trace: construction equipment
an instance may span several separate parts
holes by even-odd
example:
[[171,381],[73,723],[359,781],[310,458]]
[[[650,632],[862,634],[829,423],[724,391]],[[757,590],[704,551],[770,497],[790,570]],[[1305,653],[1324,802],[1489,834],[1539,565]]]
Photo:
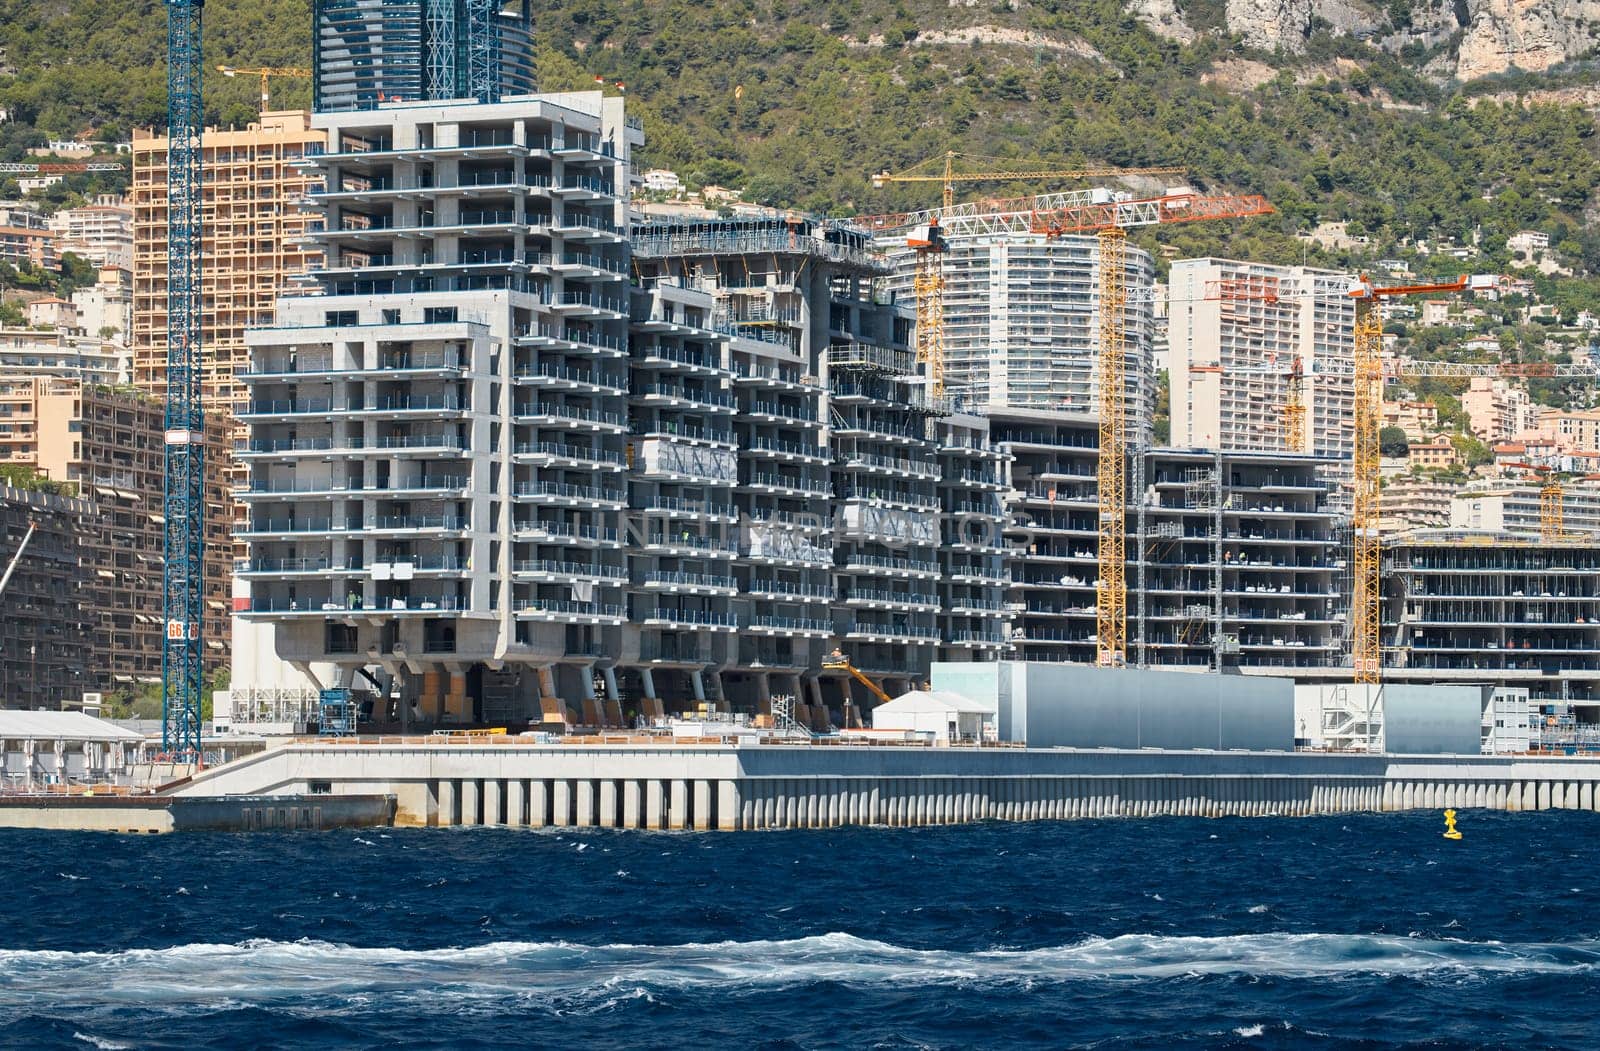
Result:
[[1564,484],[1549,468],[1536,468],[1538,472],[1546,476],[1540,490],[1540,533],[1542,542],[1555,542],[1567,539],[1564,527]]
[[848,673],[865,686],[875,696],[883,703],[889,702],[892,698],[873,680],[863,672],[854,666],[839,650],[835,650],[822,660],[822,668],[829,670],[841,670]]
[[125,170],[125,164],[114,162],[53,163],[29,163],[8,162],[0,164],[0,174],[65,174],[89,172],[119,172]]
[[[914,290],[917,309],[916,347],[918,363],[926,366],[932,395],[936,398],[944,395],[943,261],[946,245],[938,213],[910,226],[906,244],[915,254]],[[1007,162],[967,157],[950,150],[943,155],[943,173],[929,171],[942,158],[930,158],[901,173],[882,172],[872,177],[872,185],[879,189],[891,183],[915,183],[938,182],[942,184],[942,213],[948,213],[955,207],[954,188],[955,182],[1047,180],[1145,175],[1182,175],[1182,167],[1160,167],[1121,169],[1112,167],[1015,169],[999,167]],[[955,170],[958,157],[992,170]],[[872,221],[891,226],[892,216],[879,216]]]
[[204,477],[204,412],[201,388],[202,366],[200,339],[202,300],[200,257],[202,248],[202,0],[168,0],[168,275],[167,378],[165,420],[165,477],[163,543],[163,751],[200,763],[203,668]]
[[218,65],[215,70],[230,78],[242,75],[257,75],[260,79],[260,104],[262,113],[270,109],[269,78],[276,77],[309,78],[313,75],[313,70],[296,67],[233,67],[225,65]]
[[29,518],[28,527],[18,548],[9,563],[4,574],[0,576],[0,596],[4,593],[6,587],[37,529],[37,519]]
[[1383,398],[1382,325],[1374,306],[1377,301],[1408,296],[1495,287],[1498,279],[1488,275],[1461,276],[1452,282],[1379,288],[1363,276],[1347,293],[1357,303],[1354,330],[1354,428],[1352,526],[1352,663],[1356,683],[1377,685],[1381,680],[1381,637],[1380,436]]
[[[892,183],[941,183],[943,208],[948,211],[954,206],[954,185],[958,182],[988,182],[1096,178],[1115,178],[1140,175],[1154,176],[1181,175],[1186,171],[1180,166],[1121,168],[1104,166],[1081,168],[1015,168],[1016,161],[978,157],[948,151],[941,156],[929,158],[899,173],[884,171],[872,176],[872,187],[881,188]],[[967,161],[980,170],[957,170],[957,160]],[[934,169],[942,162],[942,171]]]
[[915,336],[917,362],[926,366],[931,394],[936,398],[944,395],[943,310],[943,294],[944,288],[943,261],[946,245],[937,217],[915,229],[907,239],[907,244],[915,253],[914,293],[916,297],[917,319]]
[[1111,195],[1062,201],[1042,208],[1035,206],[1029,217],[1029,231],[1052,237],[1093,231],[1097,234],[1099,266],[1100,353],[1097,374],[1097,408],[1099,420],[1098,483],[1099,523],[1096,644],[1098,665],[1118,667],[1127,663],[1127,616],[1125,524],[1129,446],[1126,395],[1126,310],[1129,298],[1126,277],[1126,232],[1129,227],[1265,215],[1275,211],[1264,198],[1256,195],[1210,197],[1183,190],[1152,199],[1137,200]]

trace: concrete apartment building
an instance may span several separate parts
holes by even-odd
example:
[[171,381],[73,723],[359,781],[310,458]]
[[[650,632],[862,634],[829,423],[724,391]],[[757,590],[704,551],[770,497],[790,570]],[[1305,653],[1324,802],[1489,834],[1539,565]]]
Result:
[[111,266],[131,271],[134,264],[134,215],[132,206],[122,197],[112,194],[98,196],[93,204],[57,211],[45,222],[55,236],[58,251],[72,253],[99,267]]
[[[230,411],[246,394],[238,375],[248,367],[245,330],[272,321],[276,297],[291,288],[321,257],[321,247],[305,239],[316,218],[300,207],[307,194],[321,183],[318,173],[300,164],[310,150],[321,147],[326,136],[311,129],[306,111],[267,112],[243,130],[206,129],[200,141],[205,213],[202,247],[201,294],[201,343],[206,363],[204,391],[208,406]],[[164,392],[167,346],[167,138],[136,129],[133,142],[134,280],[134,383],[158,396]]]
[[1600,449],[1600,409],[1574,410],[1542,409],[1537,412],[1534,430],[1562,444],[1565,449],[1588,451]]
[[1348,458],[1354,431],[1353,345],[1354,303],[1346,295],[1351,275],[1305,267],[1286,267],[1231,260],[1204,258],[1173,261],[1170,274],[1169,342],[1170,346],[1171,442],[1178,447],[1218,448],[1230,451],[1283,451],[1288,447],[1284,409],[1288,399],[1291,371],[1297,362],[1303,374],[1305,416],[1301,447],[1309,453],[1336,460]]
[[[624,564],[616,519],[602,523],[602,512],[625,506],[628,447],[624,391],[629,382],[625,214],[628,154],[640,134],[624,120],[622,100],[588,93],[487,104],[416,103],[317,115],[320,228],[311,237],[327,254],[313,276],[323,295],[280,298],[275,326],[250,332],[249,399],[238,417],[249,426],[247,518],[239,537],[250,546],[236,607],[246,619],[273,624],[276,652],[307,673],[315,661],[374,667],[401,685],[397,721],[466,719],[468,691],[485,713],[547,697],[581,700],[591,688],[587,662],[559,664],[571,649],[580,654],[606,643],[603,630],[623,623]],[[546,677],[509,675],[526,664]]]
[[89,383],[111,386],[128,383],[131,358],[128,349],[118,342],[94,336],[60,331],[49,332],[19,328],[0,328],[0,376],[51,376],[79,379]]
[[1579,719],[1592,723],[1600,713],[1600,545],[1591,534],[1583,540],[1546,543],[1529,534],[1454,528],[1405,534],[1385,541],[1385,680],[1393,682],[1463,681],[1527,687],[1532,698],[1588,710]]
[[0,261],[19,267],[27,265],[42,269],[59,269],[60,261],[54,233],[50,230],[44,217],[30,208],[21,206],[13,202],[0,202]]
[[[121,266],[101,266],[96,285],[72,292],[71,301],[77,313],[80,327],[86,334],[111,341],[123,347],[131,346],[133,322],[132,270]],[[131,351],[128,355],[129,371],[131,377]]]
[[729,220],[651,222],[634,230],[635,271],[646,286],[699,289],[713,297],[713,325],[725,334],[734,369],[739,478],[733,499],[748,532],[734,565],[742,597],[740,658],[723,676],[734,699],[762,701],[773,688],[792,693],[803,702],[837,709],[845,697],[866,701],[848,679],[819,665],[835,646],[893,690],[924,680],[931,660],[993,659],[1003,644],[1004,573],[1000,561],[1002,456],[987,440],[986,421],[931,402],[911,348],[912,308],[874,295],[889,271],[877,261],[864,234],[844,224],[766,217]]
[[1469,388],[1460,395],[1462,409],[1468,414],[1472,431],[1480,438],[1492,442],[1510,439],[1537,426],[1539,414],[1526,389],[1516,383],[1494,377],[1474,377],[1469,380]]
[[[1457,493],[1452,497],[1448,524],[1451,529],[1467,532],[1516,534],[1523,537],[1540,536],[1540,486],[1535,483],[1507,483],[1487,486],[1475,485]],[[1568,483],[1563,490],[1563,531],[1600,538],[1600,484],[1588,481]]]
[[0,484],[0,575],[4,572],[28,535],[30,524],[36,527],[5,589],[0,620],[0,706],[58,709],[63,701],[78,700],[90,679],[89,630],[82,602],[79,540],[84,521],[92,512],[85,501]]
[[[1144,453],[1142,498],[1131,486],[1128,519],[1129,657],[1148,665],[1237,666],[1265,674],[1337,665],[1343,644],[1343,607],[1339,578],[1343,559],[1326,485],[1317,474],[1324,464],[1309,456],[1156,449]],[[1083,415],[1003,410],[991,417],[992,439],[1013,457],[1009,556],[1015,660],[1095,662],[1096,580],[1098,573],[1097,424]]]
[[[84,688],[93,690],[159,679],[161,658],[162,512],[164,484],[163,405],[135,391],[105,387],[74,379],[0,375],[0,462],[24,464],[51,480],[71,484],[88,508],[79,540],[79,583],[77,595],[88,621],[88,668]],[[205,615],[210,619],[208,659],[214,667],[228,657],[227,584],[229,573],[229,522],[222,517],[224,491],[215,484],[208,500],[208,553]],[[221,455],[220,443],[213,443],[209,455]]]
[[1381,529],[1385,534],[1416,528],[1441,528],[1450,525],[1453,498],[1461,491],[1461,483],[1406,476],[1393,479],[1383,486],[1380,496]]
[[[1094,236],[1048,237],[1022,232],[954,233],[949,234],[944,261],[945,388],[957,402],[979,412],[988,407],[1038,408],[1083,413],[1094,413],[1098,398],[1099,292],[1099,250]],[[1148,253],[1131,245],[1125,250],[1127,395],[1130,417],[1143,422],[1138,431],[1148,441],[1155,394],[1153,347],[1155,332],[1154,261]],[[894,270],[889,286],[898,299],[914,304],[915,253],[905,247],[904,236],[880,241]]]
[[[270,628],[275,651],[306,673],[365,683],[368,671],[402,702],[379,716],[427,724],[480,717],[613,724],[628,718],[620,704],[722,702],[752,708],[785,694],[809,722],[816,707],[841,707],[848,686],[820,663],[835,645],[895,687],[923,676],[936,654],[986,655],[999,650],[1003,580],[942,583],[940,494],[999,493],[999,457],[983,440],[981,419],[946,417],[925,396],[911,349],[911,312],[872,295],[883,273],[863,232],[839,224],[783,219],[654,224],[635,231],[637,287],[630,288],[625,210],[630,156],[643,137],[618,100],[596,92],[479,103],[406,104],[316,116],[328,139],[320,164],[327,264],[314,275],[325,295],[282,299],[277,326],[252,333],[249,525],[239,616]],[[982,558],[983,535],[948,557]],[[980,509],[998,524],[996,500]]]

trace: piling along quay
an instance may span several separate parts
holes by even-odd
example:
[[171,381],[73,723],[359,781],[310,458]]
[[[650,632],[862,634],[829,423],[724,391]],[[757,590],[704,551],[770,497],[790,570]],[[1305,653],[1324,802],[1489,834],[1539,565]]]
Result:
[[394,796],[398,825],[730,830],[820,828],[847,825],[923,826],[972,822],[1168,816],[1236,817],[1394,811],[1420,808],[1597,809],[1600,761],[1548,756],[1416,756],[1342,753],[1135,749],[1038,749],[977,743],[941,746],[850,736],[802,742],[773,735],[667,737],[630,734],[572,736],[445,733],[426,737],[299,738],[204,772],[168,790],[173,797],[277,794]]

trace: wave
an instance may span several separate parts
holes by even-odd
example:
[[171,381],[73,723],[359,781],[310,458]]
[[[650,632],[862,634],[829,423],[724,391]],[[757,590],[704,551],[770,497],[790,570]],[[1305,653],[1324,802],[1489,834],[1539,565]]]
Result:
[[838,933],[795,939],[661,945],[588,945],[566,942],[496,942],[474,947],[418,950],[355,947],[320,941],[252,941],[111,952],[0,951],[0,1006],[243,1004],[330,998],[369,1002],[372,997],[424,992],[478,1001],[536,996],[575,999],[640,995],[637,990],[792,986],[821,982],[894,986],[1091,981],[1216,976],[1328,978],[1435,973],[1494,975],[1567,974],[1600,971],[1600,941],[1549,943],[1472,942],[1379,935],[1265,933],[1215,937],[1180,937],[1133,934],[1036,949],[963,952],[909,948]]

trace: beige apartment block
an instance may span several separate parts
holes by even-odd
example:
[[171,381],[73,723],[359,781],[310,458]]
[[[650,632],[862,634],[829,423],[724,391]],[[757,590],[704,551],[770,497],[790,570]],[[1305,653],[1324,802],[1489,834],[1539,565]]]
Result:
[[1527,391],[1517,384],[1493,377],[1474,377],[1469,382],[1469,388],[1461,396],[1462,407],[1469,417],[1472,429],[1479,437],[1491,442],[1505,440],[1534,427],[1537,421],[1536,409]]
[[[207,129],[202,138],[204,213],[201,271],[202,299],[201,341],[206,364],[204,387],[208,407],[232,411],[247,394],[238,374],[248,370],[245,330],[271,322],[276,297],[322,258],[321,250],[303,240],[315,217],[301,210],[307,193],[320,185],[320,176],[302,165],[303,158],[326,139],[311,129],[308,111],[263,112],[259,121],[241,130]],[[160,396],[164,393],[167,346],[167,138],[136,130],[133,143],[134,272],[134,385]],[[227,449],[245,432],[229,421],[226,425]]]
[[1285,451],[1290,445],[1285,412],[1295,366],[1303,374],[1303,450],[1323,457],[1348,458],[1353,440],[1353,301],[1345,294],[1351,276],[1333,271],[1210,258],[1174,260],[1170,273],[1169,341],[1172,445],[1238,451]]
[[131,269],[133,262],[133,210],[126,200],[114,194],[99,195],[94,204],[59,211],[48,218],[47,225],[56,236],[58,250],[75,254],[98,266],[114,266]]
[[[161,678],[164,463],[164,410],[161,403],[140,392],[56,376],[0,375],[0,462],[26,464],[52,480],[72,483],[91,508],[80,543],[80,593],[89,624],[89,688],[108,688]],[[231,520],[223,516],[225,493],[218,470],[208,491],[205,609],[209,666],[220,666],[228,658]],[[207,453],[220,464],[220,431]]]

